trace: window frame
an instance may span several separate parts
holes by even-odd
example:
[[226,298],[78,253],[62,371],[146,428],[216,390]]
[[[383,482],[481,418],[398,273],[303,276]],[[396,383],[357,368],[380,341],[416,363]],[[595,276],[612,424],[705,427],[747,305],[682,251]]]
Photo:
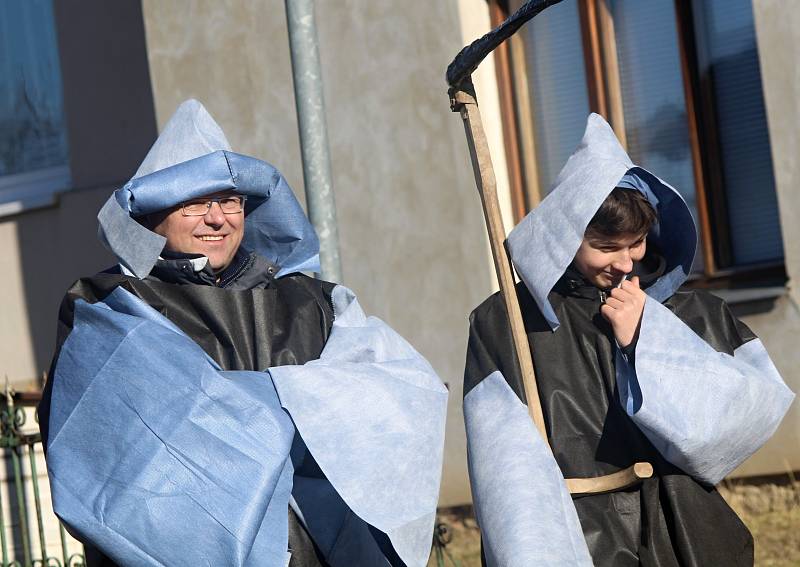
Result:
[[55,203],[60,193],[71,190],[72,186],[70,169],[68,165],[63,165],[0,176],[0,218],[21,213],[32,209],[50,206]]
[[[713,86],[709,77],[702,79],[699,70],[701,58],[707,57],[705,46],[698,43],[694,30],[701,11],[688,0],[673,0],[693,172],[697,201],[699,244],[703,253],[703,272],[690,275],[688,286],[710,288],[729,287],[743,284],[786,283],[785,259],[746,265],[733,266],[732,248],[726,196],[720,160],[720,148],[715,120]],[[525,68],[523,39],[518,33],[496,49],[495,65],[501,105],[505,147],[509,170],[511,196],[516,223],[538,203],[541,195],[536,177],[535,155],[527,147],[534,147],[535,140],[523,143],[532,131],[530,113],[521,112],[519,102],[528,100],[527,72]],[[590,110],[606,117],[623,145],[627,148],[613,21],[607,0],[575,0],[578,4]],[[525,0],[488,0],[492,26],[496,26],[523,4]]]
[[[61,88],[61,92],[62,132],[67,146],[66,161],[59,164],[4,174],[0,175],[0,218],[18,214],[33,209],[50,206],[55,203],[59,194],[72,189],[72,183],[70,165],[69,142],[66,119],[66,106],[64,101],[62,68],[59,61],[54,70]],[[53,33],[57,39],[58,33],[58,24],[56,20],[55,7],[50,7],[50,15],[52,17]],[[60,55],[58,42],[56,39],[54,56],[58,59]]]

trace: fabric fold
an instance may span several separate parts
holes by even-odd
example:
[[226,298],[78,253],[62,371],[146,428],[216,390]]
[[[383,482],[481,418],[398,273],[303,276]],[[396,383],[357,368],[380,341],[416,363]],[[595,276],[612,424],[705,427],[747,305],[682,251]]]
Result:
[[499,371],[495,371],[470,390],[463,400],[468,444],[468,464],[475,510],[481,530],[483,549],[488,566],[509,567],[531,565],[534,557],[536,565],[553,567],[567,565],[591,567],[592,562],[575,509],[558,465],[530,419],[526,406],[517,397]]
[[134,177],[110,196],[98,215],[98,237],[125,269],[141,279],[149,275],[165,244],[165,239],[139,223],[137,217],[173,208],[184,201],[223,191],[233,191],[248,196],[245,212],[245,232],[242,247],[280,266],[279,277],[296,271],[319,271],[319,242],[316,233],[285,179],[273,166],[261,160],[233,152],[218,125],[198,101],[189,100],[181,104],[154,144]]
[[[355,515],[387,536],[394,550],[406,565],[425,565],[429,554],[441,473],[447,391],[428,363],[406,341],[377,318],[366,316],[350,290],[338,285],[331,293],[335,316],[331,334],[319,359],[300,366],[282,366],[269,369],[282,405],[290,414],[309,451],[332,486]],[[302,511],[303,496],[295,494]]]
[[[118,287],[106,303],[76,302],[74,327],[63,347],[55,372],[47,460],[55,512],[81,540],[90,541],[120,565],[245,565],[255,544],[284,561],[286,554],[287,522],[286,512],[291,484],[291,463],[289,452],[295,431],[266,375],[258,372],[221,372],[199,347],[156,312]],[[110,309],[110,305],[125,309],[130,313]],[[150,311],[146,317],[130,314]]]
[[666,459],[696,478],[712,485],[718,483],[761,446],[774,433],[795,396],[784,383],[759,339],[752,339],[735,349],[732,355],[715,350],[663,305],[648,296],[645,306],[633,366],[619,358],[616,365],[621,404],[634,421]]

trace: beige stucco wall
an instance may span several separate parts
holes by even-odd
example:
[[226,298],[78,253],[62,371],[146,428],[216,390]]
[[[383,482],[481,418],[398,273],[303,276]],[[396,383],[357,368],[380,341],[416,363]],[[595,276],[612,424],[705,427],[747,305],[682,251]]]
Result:
[[11,216],[0,218],[0,269],[5,276],[0,279],[0,381],[6,378],[18,390],[34,389],[40,386],[42,374],[48,368],[55,343],[57,314],[60,301],[68,286],[79,277],[94,273],[113,264],[112,258],[102,247],[96,238],[96,213],[112,190],[109,186],[90,190],[68,192],[59,196],[56,205]]
[[31,338],[27,306],[25,299],[23,272],[19,252],[19,241],[16,222],[8,220],[0,223],[0,241],[7,250],[0,254],[0,272],[7,275],[0,280],[0,297],[4,297],[3,306],[3,315],[0,319],[0,360],[4,360],[3,373],[11,380],[19,380],[22,376],[32,380],[36,374],[35,355]]
[[[429,359],[451,390],[442,503],[459,503],[468,500],[463,422],[461,415],[461,386],[467,334],[467,314],[491,291],[493,283],[480,206],[472,175],[461,120],[450,111],[443,71],[463,44],[459,7],[480,17],[462,33],[479,34],[489,29],[484,0],[431,2],[412,10],[406,2],[374,1],[317,2],[317,19],[335,195],[337,203],[344,283],[356,291],[365,310],[386,320]],[[235,150],[267,160],[280,169],[302,200],[302,176],[284,6],[281,0],[254,3],[183,0],[169,3],[147,0],[143,2],[152,83],[159,126],[164,124],[181,100],[193,96],[204,102],[226,132]]]

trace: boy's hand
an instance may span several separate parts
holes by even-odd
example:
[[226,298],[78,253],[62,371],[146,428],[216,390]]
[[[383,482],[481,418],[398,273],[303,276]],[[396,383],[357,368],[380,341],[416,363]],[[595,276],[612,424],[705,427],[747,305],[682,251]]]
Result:
[[635,276],[630,280],[625,280],[620,287],[612,289],[605,304],[601,306],[600,313],[611,324],[616,340],[621,347],[626,347],[635,342],[638,337],[639,327],[645,303],[646,295],[639,287],[639,278]]

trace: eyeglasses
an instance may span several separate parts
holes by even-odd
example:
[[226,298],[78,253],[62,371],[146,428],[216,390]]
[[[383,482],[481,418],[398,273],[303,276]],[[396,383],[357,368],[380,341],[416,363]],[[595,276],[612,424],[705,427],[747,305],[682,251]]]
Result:
[[233,214],[242,213],[246,199],[246,195],[229,195],[221,197],[208,198],[181,203],[182,216],[205,216],[211,208],[212,203],[218,203],[223,214]]

